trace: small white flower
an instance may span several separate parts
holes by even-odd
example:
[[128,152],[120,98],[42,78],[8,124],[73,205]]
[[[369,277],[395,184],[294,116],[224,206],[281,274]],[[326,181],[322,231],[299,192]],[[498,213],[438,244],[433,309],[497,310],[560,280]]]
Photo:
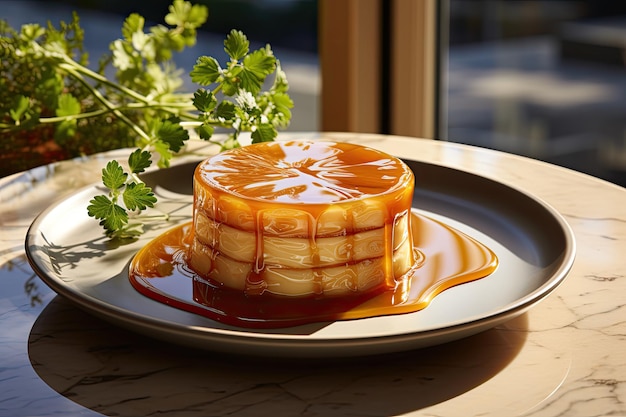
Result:
[[239,90],[238,94],[235,96],[235,100],[239,106],[247,110],[259,107],[258,106],[255,97],[250,92],[243,90]]

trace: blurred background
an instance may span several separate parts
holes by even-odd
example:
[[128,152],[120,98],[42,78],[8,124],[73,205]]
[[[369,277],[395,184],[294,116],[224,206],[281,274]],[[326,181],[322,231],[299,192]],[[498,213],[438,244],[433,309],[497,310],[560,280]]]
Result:
[[447,88],[447,140],[497,149],[528,156],[568,167],[621,184],[626,184],[626,2],[601,0],[595,1],[484,1],[450,0],[449,37]]
[[[440,111],[436,139],[474,145],[518,154],[557,164],[602,178],[622,186],[626,186],[626,2],[606,0],[568,1],[441,0],[437,22],[446,31],[439,44],[440,78],[439,100],[445,104]],[[318,32],[318,2],[314,0],[200,0],[210,8],[209,18],[200,35],[198,45],[176,58],[177,64],[188,72],[199,55],[221,55],[224,35],[234,28],[242,30],[256,47],[270,42],[287,73],[295,106],[290,131],[320,130],[320,83]],[[167,10],[170,0],[131,1],[125,0],[64,0],[39,2],[21,1],[0,1],[0,16],[16,28],[23,23],[70,20],[72,10],[78,10],[85,33],[85,45],[94,61],[108,50],[108,43],[118,37],[123,20],[130,12],[137,12],[153,23],[160,23]]]

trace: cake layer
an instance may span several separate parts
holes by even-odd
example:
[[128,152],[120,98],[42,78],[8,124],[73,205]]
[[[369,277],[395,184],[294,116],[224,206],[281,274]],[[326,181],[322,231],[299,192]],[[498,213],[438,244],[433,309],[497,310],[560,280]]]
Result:
[[[259,236],[254,232],[244,231],[216,221],[199,212],[194,219],[195,236],[198,241],[233,259],[244,262],[255,262],[257,252],[262,250],[264,263],[279,265],[291,268],[307,268],[319,266],[328,266],[384,256],[386,248],[386,238],[387,232],[384,227],[336,236],[322,237],[281,237],[265,233]],[[408,242],[408,220],[409,216],[405,213],[397,218],[393,225],[393,238],[392,251],[396,250],[404,243]]]
[[[342,265],[311,268],[291,268],[266,262],[263,268],[258,269],[254,263],[238,261],[221,254],[209,246],[195,240],[191,247],[190,265],[196,272],[206,279],[249,294],[258,294],[266,292],[275,295],[300,297],[323,294],[331,296],[344,295],[357,291],[366,291],[386,284],[387,259],[382,256]],[[407,241],[393,255],[393,268],[399,276],[410,269],[414,262],[413,247]]]
[[[274,207],[270,205],[257,211],[243,199],[227,195],[221,195],[209,189],[203,183],[194,183],[194,193],[196,200],[195,206],[206,216],[218,222],[245,231],[256,232],[259,227],[264,234],[283,237],[297,237],[316,236],[321,237],[342,235],[364,230],[379,228],[385,225],[387,208],[382,201],[356,201],[349,204],[330,204],[325,207],[317,205],[313,209],[309,207]],[[257,216],[261,218],[257,226]]]

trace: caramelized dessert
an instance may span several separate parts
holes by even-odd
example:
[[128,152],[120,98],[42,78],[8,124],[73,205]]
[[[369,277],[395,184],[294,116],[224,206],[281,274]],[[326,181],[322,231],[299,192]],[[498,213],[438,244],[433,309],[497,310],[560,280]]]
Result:
[[497,268],[498,258],[488,247],[452,227],[411,210],[415,179],[409,168],[398,159],[376,150],[349,143],[293,141],[262,143],[224,152],[202,162],[194,173],[193,219],[170,230],[150,242],[137,253],[129,268],[129,281],[137,291],[160,302],[231,325],[248,328],[278,328],[321,322],[410,313],[424,309],[436,295],[449,288],[488,276]]
[[188,263],[191,268],[202,278],[250,295],[270,295],[294,297],[319,297],[351,295],[395,287],[399,279],[407,274],[415,264],[416,257],[410,228],[414,178],[409,168],[399,159],[373,149],[350,143],[293,141],[289,142],[266,142],[224,152],[202,162],[194,173],[193,225]]

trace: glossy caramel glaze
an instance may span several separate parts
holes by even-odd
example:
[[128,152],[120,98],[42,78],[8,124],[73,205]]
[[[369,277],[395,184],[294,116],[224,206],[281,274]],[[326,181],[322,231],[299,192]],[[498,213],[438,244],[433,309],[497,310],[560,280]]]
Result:
[[412,181],[413,175],[409,168],[398,159],[380,151],[351,143],[298,141],[282,142],[277,141],[257,144],[236,149],[218,154],[203,162],[195,173],[195,180],[199,183],[206,183],[213,189],[218,189],[246,200],[248,205],[259,204],[255,207],[259,210],[267,207],[268,202],[280,202],[288,205],[297,204],[309,205],[319,204],[323,205],[364,198],[386,196],[385,202],[404,189],[408,182]]
[[402,161],[380,151],[350,143],[330,142],[291,141],[261,143],[224,152],[210,158],[199,165],[194,174],[194,207],[189,266],[201,277],[249,295],[271,295],[296,297],[323,296],[351,296],[360,293],[395,288],[415,263],[411,233],[410,214],[414,184],[413,173]]
[[302,298],[269,296],[251,296],[243,292],[227,288],[220,283],[198,276],[187,264],[186,255],[192,242],[191,234],[192,222],[175,228],[148,243],[134,258],[129,269],[130,283],[141,293],[163,303],[231,325],[249,328],[276,328],[300,325],[309,323],[362,318],[416,312],[426,307],[436,295],[449,288],[488,276],[497,268],[498,262],[496,255],[486,246],[463,233],[441,222],[413,212],[411,216],[412,226],[411,235],[416,245],[413,249],[417,256],[417,262],[402,281],[393,289],[382,288],[350,297],[321,297],[314,295]]

